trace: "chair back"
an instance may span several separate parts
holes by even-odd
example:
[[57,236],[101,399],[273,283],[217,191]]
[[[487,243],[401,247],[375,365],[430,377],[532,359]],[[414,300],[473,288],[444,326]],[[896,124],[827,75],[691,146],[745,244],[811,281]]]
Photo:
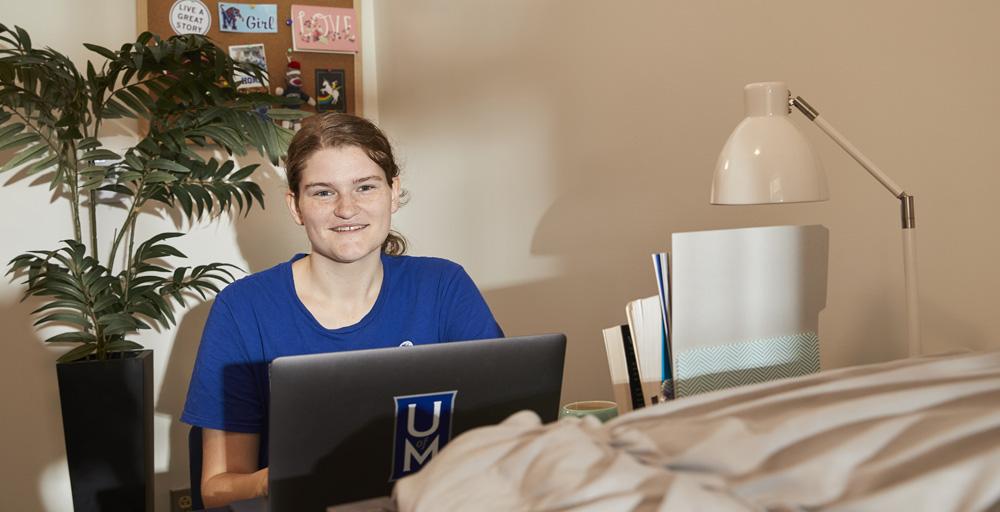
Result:
[[192,426],[189,431],[188,438],[190,486],[192,510],[200,510],[204,508],[201,495],[202,459],[202,430],[200,427]]

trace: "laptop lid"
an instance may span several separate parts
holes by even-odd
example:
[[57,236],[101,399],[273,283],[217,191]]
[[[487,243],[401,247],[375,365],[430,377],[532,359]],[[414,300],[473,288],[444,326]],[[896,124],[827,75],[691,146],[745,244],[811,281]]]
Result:
[[519,410],[532,409],[546,422],[557,419],[566,341],[562,333],[491,340],[481,340],[275,358],[270,367],[271,398],[269,422],[269,502],[272,511],[323,511],[330,505],[389,495],[394,481],[418,470],[453,437],[471,428],[498,423]]

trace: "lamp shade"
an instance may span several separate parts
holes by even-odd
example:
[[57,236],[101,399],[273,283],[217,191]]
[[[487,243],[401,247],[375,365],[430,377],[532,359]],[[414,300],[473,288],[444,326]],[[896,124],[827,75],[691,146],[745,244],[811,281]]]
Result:
[[755,204],[823,201],[829,198],[826,177],[821,164],[805,137],[792,123],[789,117],[788,89],[781,81],[748,84],[744,90],[746,117],[731,134],[718,158],[714,175],[711,196],[711,204]]

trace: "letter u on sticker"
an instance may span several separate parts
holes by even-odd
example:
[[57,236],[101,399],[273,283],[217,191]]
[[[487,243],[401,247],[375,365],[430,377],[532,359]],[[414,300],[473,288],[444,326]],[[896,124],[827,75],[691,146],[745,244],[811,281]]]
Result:
[[416,409],[416,404],[410,403],[408,407],[407,430],[409,435],[415,437],[424,437],[433,433],[438,429],[441,411],[442,401],[434,401],[432,422],[430,428],[422,431],[417,429],[415,425]]

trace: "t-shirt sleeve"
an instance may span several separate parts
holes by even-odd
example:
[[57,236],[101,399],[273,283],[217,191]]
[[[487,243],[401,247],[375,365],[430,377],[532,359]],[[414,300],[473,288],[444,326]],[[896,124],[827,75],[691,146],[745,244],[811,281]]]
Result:
[[203,332],[190,383],[181,421],[199,427],[235,432],[259,433],[263,429],[266,413],[266,398],[262,396],[258,376],[260,364],[250,360],[233,312],[222,297],[218,297],[212,307]]
[[442,341],[459,341],[481,339],[499,338],[504,337],[504,333],[496,321],[485,300],[471,278],[459,265],[454,271],[443,290],[444,295],[442,303],[446,305],[442,314],[443,326]]

